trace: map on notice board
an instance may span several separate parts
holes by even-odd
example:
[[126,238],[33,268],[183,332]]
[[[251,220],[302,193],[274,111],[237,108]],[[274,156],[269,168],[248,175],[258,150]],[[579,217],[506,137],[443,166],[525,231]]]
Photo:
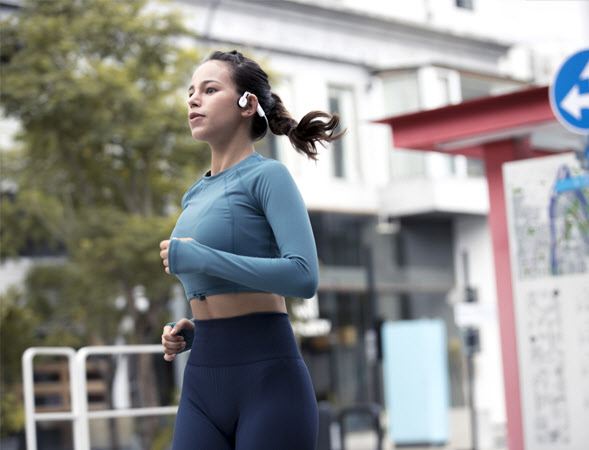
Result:
[[563,182],[581,175],[582,171],[578,161],[572,153],[503,164],[503,169],[513,287],[524,439],[526,450],[586,450],[589,437],[589,318],[589,188],[559,189]]

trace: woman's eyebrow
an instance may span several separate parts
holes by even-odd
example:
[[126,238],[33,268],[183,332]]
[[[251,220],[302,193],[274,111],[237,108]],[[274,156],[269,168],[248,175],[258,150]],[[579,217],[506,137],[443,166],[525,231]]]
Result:
[[[203,86],[209,83],[214,82],[212,83],[217,83],[223,85],[223,83],[217,80],[206,80],[200,83],[202,84],[199,85]],[[194,88],[193,84],[192,86],[191,84],[188,89],[188,91],[193,90]]]

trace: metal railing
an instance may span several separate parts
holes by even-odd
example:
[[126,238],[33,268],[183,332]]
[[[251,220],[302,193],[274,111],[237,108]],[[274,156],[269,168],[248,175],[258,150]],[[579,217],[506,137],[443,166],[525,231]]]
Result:
[[[86,363],[88,357],[92,355],[108,355],[158,353],[163,354],[161,345],[117,345],[113,346],[96,346],[84,347],[77,351],[68,347],[31,347],[24,352],[22,358],[24,401],[26,421],[26,440],[27,450],[37,450],[36,422],[41,421],[72,421],[74,450],[90,450],[89,419],[96,419],[130,417],[138,417],[168,414],[176,414],[178,406],[143,407],[137,408],[96,410],[88,411],[88,401]],[[66,356],[68,360],[71,403],[71,411],[57,412],[35,412],[35,404],[33,358],[39,355]]]

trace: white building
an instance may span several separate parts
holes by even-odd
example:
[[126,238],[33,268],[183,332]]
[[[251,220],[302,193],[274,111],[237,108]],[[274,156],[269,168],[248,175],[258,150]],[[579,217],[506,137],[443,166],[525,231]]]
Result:
[[[274,87],[296,119],[315,109],[340,112],[348,137],[323,152],[317,164],[310,163],[292,149],[285,138],[267,138],[257,151],[281,160],[290,168],[306,201],[316,235],[321,267],[318,297],[320,316],[332,321],[332,333],[339,337],[326,356],[312,340],[305,352],[319,398],[325,398],[342,407],[363,398],[364,378],[357,376],[358,354],[365,326],[362,317],[368,305],[363,249],[372,247],[377,292],[376,315],[383,320],[443,317],[447,325],[452,387],[454,438],[458,446],[460,419],[465,413],[464,381],[460,362],[460,334],[453,317],[452,302],[464,301],[464,253],[468,253],[469,284],[477,289],[480,303],[496,305],[493,257],[487,221],[488,196],[482,163],[459,156],[428,154],[392,148],[389,128],[372,122],[383,117],[456,103],[476,97],[506,93],[534,84],[548,84],[562,58],[589,40],[585,25],[589,20],[589,6],[584,2],[489,0],[421,0],[412,2],[335,0],[217,1],[177,0],[190,26],[201,35],[200,42],[214,49],[240,49],[280,76],[280,83]],[[481,351],[476,358],[476,399],[481,449],[500,445],[505,418],[498,325],[494,318],[481,329]]]
[[[464,300],[464,253],[468,254],[469,284],[478,290],[480,303],[496,305],[493,257],[487,221],[488,196],[482,163],[459,156],[420,153],[392,147],[389,127],[373,121],[397,114],[438,107],[472,98],[504,93],[535,84],[547,84],[562,58],[589,40],[589,2],[579,1],[485,0],[416,0],[409,2],[386,0],[177,0],[171,5],[182,9],[187,24],[199,34],[198,44],[215,49],[244,51],[281,78],[274,87],[295,119],[315,109],[340,113],[343,127],[349,129],[346,138],[322,152],[316,165],[295,152],[285,138],[267,137],[257,150],[288,165],[306,201],[315,233],[321,266],[318,300],[320,317],[330,320],[334,339],[308,338],[302,349],[312,375],[318,398],[342,407],[367,398],[363,344],[368,304],[365,249],[372,249],[376,296],[375,314],[380,321],[442,317],[447,327],[451,386],[453,443],[469,446],[459,429],[468,425],[459,327],[455,325],[452,303]],[[505,412],[498,327],[495,319],[481,329],[481,351],[476,358],[476,401],[479,420],[479,444],[481,449],[497,447],[504,435]]]

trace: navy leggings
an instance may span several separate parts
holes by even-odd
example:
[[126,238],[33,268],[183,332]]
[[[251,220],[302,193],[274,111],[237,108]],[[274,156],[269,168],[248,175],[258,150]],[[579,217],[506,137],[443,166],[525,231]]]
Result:
[[172,450],[232,450],[315,450],[318,430],[318,413],[316,400],[308,370],[298,350],[287,313],[268,312],[243,315],[233,318],[196,321],[193,344],[185,370],[180,404],[176,418]]

